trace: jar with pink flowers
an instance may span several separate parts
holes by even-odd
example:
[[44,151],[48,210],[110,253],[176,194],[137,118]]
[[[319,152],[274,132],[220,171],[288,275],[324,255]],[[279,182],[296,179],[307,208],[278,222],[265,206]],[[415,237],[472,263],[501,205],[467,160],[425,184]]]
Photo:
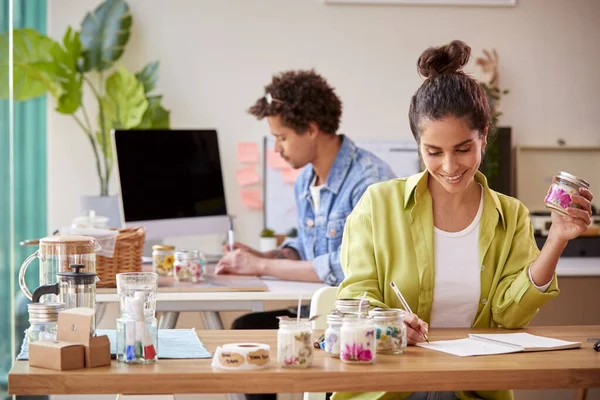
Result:
[[376,349],[375,326],[372,317],[360,317],[357,315],[345,315],[343,321],[340,331],[340,358],[342,362],[353,364],[371,364],[375,361],[376,353]]
[[589,183],[583,179],[569,173],[562,171],[557,174],[555,182],[551,186],[545,199],[545,204],[548,209],[562,215],[568,216],[567,207],[582,208],[578,203],[572,201],[572,196],[579,193],[579,188],[589,188]]

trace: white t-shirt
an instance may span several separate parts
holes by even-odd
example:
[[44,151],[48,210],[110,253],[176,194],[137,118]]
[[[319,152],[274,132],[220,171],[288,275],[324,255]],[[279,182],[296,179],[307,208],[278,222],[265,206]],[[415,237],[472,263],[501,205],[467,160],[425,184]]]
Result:
[[483,189],[478,210],[474,219],[468,227],[458,232],[447,232],[434,227],[434,263],[435,267],[434,280],[434,293],[430,324],[431,328],[452,327],[471,327],[477,312],[481,288],[481,284],[478,245],[480,223],[483,210]]
[[320,204],[320,192],[321,190],[324,186],[324,184],[317,186],[315,186],[317,177],[316,178],[316,174],[309,188],[310,190],[313,201],[315,215],[318,212]]
[[[478,243],[481,218],[483,210],[483,187],[480,202],[477,214],[469,226],[460,232],[446,232],[434,227],[434,262],[435,266],[434,292],[430,324],[431,328],[458,327],[464,328],[471,327],[477,313],[481,291],[480,275],[483,268],[479,263]],[[533,285],[541,292],[546,292],[552,281],[540,286],[534,283],[529,269],[529,278]]]

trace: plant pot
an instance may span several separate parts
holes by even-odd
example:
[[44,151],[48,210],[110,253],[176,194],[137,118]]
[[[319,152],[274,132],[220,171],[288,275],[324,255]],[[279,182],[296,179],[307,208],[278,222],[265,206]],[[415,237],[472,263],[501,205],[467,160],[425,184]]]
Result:
[[101,216],[108,217],[108,228],[121,228],[121,222],[119,201],[117,196],[98,196],[84,195],[80,197],[80,215],[87,215],[90,210],[94,210],[97,216]]
[[488,144],[486,154],[483,161],[481,170],[486,176],[488,180],[488,184],[491,189],[510,196],[514,196],[514,182],[512,168],[513,163],[511,127],[497,127],[495,137]]
[[274,237],[261,237],[260,240],[260,251],[262,252],[266,252],[277,249],[277,239]]

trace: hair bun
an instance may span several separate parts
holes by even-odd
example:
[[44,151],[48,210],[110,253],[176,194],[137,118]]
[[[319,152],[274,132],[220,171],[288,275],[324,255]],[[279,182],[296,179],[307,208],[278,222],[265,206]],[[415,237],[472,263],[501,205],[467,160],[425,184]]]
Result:
[[424,51],[419,58],[417,64],[417,68],[420,75],[429,78],[443,74],[462,73],[462,69],[467,63],[470,57],[471,49],[467,44],[459,40],[455,40],[448,44],[440,47],[431,47]]

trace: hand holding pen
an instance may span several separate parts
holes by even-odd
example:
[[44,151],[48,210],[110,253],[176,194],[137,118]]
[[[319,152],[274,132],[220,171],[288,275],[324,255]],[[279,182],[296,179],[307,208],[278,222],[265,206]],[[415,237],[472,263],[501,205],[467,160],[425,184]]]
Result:
[[235,243],[233,227],[232,217],[230,216],[229,215],[228,234],[228,247],[230,252],[233,252],[234,250],[234,243]]
[[407,343],[413,345],[423,340],[423,339],[429,343],[427,335],[428,329],[428,324],[422,320],[415,314],[413,312],[394,282],[391,282],[390,285],[406,312],[404,317],[404,321],[407,326]]

